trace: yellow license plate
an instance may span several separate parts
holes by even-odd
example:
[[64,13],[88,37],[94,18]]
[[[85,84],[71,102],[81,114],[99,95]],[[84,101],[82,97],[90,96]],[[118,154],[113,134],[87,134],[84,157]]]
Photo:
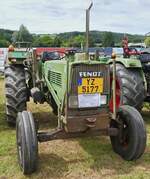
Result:
[[78,81],[78,94],[90,94],[99,93],[103,93],[103,87],[104,79],[102,78],[83,78],[79,80]]

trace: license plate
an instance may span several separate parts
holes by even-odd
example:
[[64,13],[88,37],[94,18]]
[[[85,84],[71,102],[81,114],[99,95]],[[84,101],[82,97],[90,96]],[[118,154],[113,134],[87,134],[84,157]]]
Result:
[[83,78],[79,80],[78,81],[78,94],[92,94],[99,93],[103,93],[103,87],[104,79],[102,78]]
[[94,94],[79,94],[78,97],[78,104],[79,108],[86,108],[93,107],[91,108],[96,107],[100,107],[101,105],[101,97],[100,93],[96,93]]

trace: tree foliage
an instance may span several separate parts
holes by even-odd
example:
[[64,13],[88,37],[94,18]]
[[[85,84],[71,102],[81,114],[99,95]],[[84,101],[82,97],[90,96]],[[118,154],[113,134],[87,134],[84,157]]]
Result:
[[53,47],[61,47],[63,42],[61,38],[58,36],[56,36],[53,40]]
[[29,32],[27,28],[22,24],[19,29],[19,31],[15,31],[12,35],[12,40],[14,43],[18,41],[19,42],[32,42],[32,36]]
[[[0,47],[8,47],[9,44],[13,42],[20,41],[25,41],[32,42],[33,46],[36,47],[78,47],[85,46],[85,33],[83,32],[76,32],[78,31],[72,32],[68,32],[57,34],[47,34],[43,35],[37,34],[30,34],[30,33],[27,28],[23,25],[21,25],[19,29],[19,31],[15,31],[0,29]],[[100,31],[91,31],[90,34],[89,46],[91,47],[98,46],[102,46],[102,45],[106,47],[109,46],[113,46],[116,44],[121,46],[121,43],[124,35],[123,33],[119,33]],[[126,34],[128,36],[129,42],[135,43],[144,41],[144,36],[140,35],[136,35]],[[147,44],[147,39],[146,42]]]
[[150,47],[150,37],[146,37],[144,43],[145,41],[146,47]]
[[113,33],[111,32],[105,32],[103,42],[102,41],[103,47],[114,47],[115,41],[114,40]]
[[0,47],[8,47],[10,43],[10,42],[4,39],[1,39],[0,42]]
[[13,31],[8,30],[0,29],[0,47],[8,47],[10,43],[11,39],[11,38]]
[[49,35],[44,35],[36,37],[35,37],[33,41],[33,46],[36,47],[60,47],[61,46],[61,42],[59,38],[57,37],[53,38]]
[[85,45],[85,37],[82,35],[76,35],[78,36],[73,36],[68,39],[63,39],[62,42],[62,46],[67,47],[81,47]]

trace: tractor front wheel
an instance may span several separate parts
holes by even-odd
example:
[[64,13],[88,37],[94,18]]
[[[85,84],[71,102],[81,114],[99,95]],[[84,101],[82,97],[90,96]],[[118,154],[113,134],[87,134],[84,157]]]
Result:
[[17,127],[16,131],[17,145],[18,156],[19,164],[21,169],[25,175],[33,173],[36,169],[37,168],[38,152],[38,145],[37,136],[36,132],[35,125],[32,114],[30,112],[24,111],[23,112],[19,112],[17,118]]
[[111,141],[114,152],[115,152],[121,156],[124,159],[128,161],[135,160],[141,157],[141,156],[144,152],[146,145],[146,130],[145,128],[143,119],[140,113],[134,108],[130,106],[126,105],[124,105],[119,108],[117,116],[118,120],[119,121],[112,120],[111,125],[111,127],[118,128],[119,130],[119,132],[117,136],[111,136]]

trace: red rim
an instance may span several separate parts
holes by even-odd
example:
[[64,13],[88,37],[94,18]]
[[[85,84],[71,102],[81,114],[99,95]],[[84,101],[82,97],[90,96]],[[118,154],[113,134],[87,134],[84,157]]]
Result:
[[[121,104],[121,94],[119,93],[121,93],[119,81],[117,79],[116,82],[116,104],[117,110]],[[109,108],[112,113],[113,111],[113,97],[112,94],[110,100],[109,104]],[[112,77],[111,79],[111,87],[112,85]]]

